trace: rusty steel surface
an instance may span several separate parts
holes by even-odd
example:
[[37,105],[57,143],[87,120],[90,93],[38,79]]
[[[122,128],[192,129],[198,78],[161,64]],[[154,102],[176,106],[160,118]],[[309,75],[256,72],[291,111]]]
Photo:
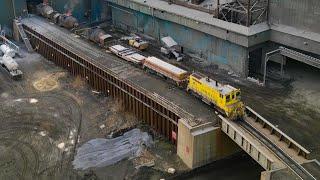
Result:
[[[96,50],[93,46],[83,49],[75,47],[67,42],[63,41],[57,36],[45,36],[42,34],[50,30],[43,28],[41,31],[41,25],[49,25],[38,22],[45,22],[38,19],[40,21],[30,22],[25,22],[24,27],[30,39],[31,43],[37,52],[56,64],[68,70],[71,74],[85,78],[92,88],[114,98],[119,99],[123,104],[127,110],[132,112],[145,123],[146,123],[176,144],[176,138],[172,135],[178,132],[177,123],[180,118],[188,119],[191,125],[197,125],[209,120],[214,121],[213,113],[210,108],[204,105],[196,99],[189,97],[177,100],[177,98],[183,95],[181,90],[168,101],[166,97],[161,96],[162,87],[155,87],[151,79],[147,84],[149,76],[139,74],[140,71],[131,68],[134,68],[127,64],[119,63],[122,61],[116,61],[112,60],[104,61],[103,58],[109,55]],[[61,37],[65,36],[70,38],[70,35],[61,33]],[[130,74],[137,74],[137,77],[129,77]],[[176,99],[179,106],[172,102]],[[168,96],[169,92],[162,95]],[[186,109],[181,108],[184,104]],[[151,90],[147,86],[152,86]],[[199,107],[192,108],[195,105]],[[200,114],[204,114],[203,118]],[[186,100],[191,99],[191,102]]]

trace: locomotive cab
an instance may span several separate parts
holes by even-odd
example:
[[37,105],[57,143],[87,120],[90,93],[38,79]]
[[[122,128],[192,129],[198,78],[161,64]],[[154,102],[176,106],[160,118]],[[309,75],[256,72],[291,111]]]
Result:
[[189,76],[189,81],[187,91],[191,91],[194,94],[199,97],[208,104],[212,105],[219,111],[223,114],[227,116],[231,120],[235,120],[241,118],[244,114],[244,105],[241,100],[241,96],[240,89],[235,88],[231,86],[220,83],[201,74],[197,73],[194,73]]
[[241,118],[244,114],[244,105],[241,100],[241,93],[239,89],[236,89],[225,95],[220,94],[220,98],[221,98],[224,105],[223,105],[225,113],[230,119],[235,120]]

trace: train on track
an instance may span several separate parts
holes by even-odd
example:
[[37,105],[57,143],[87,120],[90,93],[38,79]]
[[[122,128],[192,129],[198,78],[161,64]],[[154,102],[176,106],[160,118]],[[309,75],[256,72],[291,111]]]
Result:
[[[115,45],[110,47],[109,46],[109,50],[117,56],[139,67],[144,69],[149,72],[156,74],[165,78],[175,83],[179,87],[184,89],[188,92],[201,99],[206,103],[212,106],[217,110],[228,118],[232,120],[242,119],[244,115],[245,107],[241,99],[241,93],[240,89],[235,88],[229,85],[223,84],[211,79],[206,76],[199,73],[191,73],[185,70],[175,66],[153,56],[147,57],[144,56],[139,53],[131,48],[128,48],[121,45]],[[71,29],[78,26],[78,22],[72,17],[69,22],[64,25],[61,25],[61,15],[53,10],[51,7],[45,4],[40,4],[38,7],[38,11],[41,15],[66,28]],[[100,43],[102,42],[96,40],[90,39],[95,42]]]
[[146,57],[140,54],[134,50],[130,48],[125,47],[121,45],[115,45],[110,47],[109,46],[110,51],[119,57],[137,66],[139,66],[147,71],[151,72],[168,79],[173,82],[179,87],[184,89],[188,92],[201,99],[206,103],[212,106],[227,117],[232,120],[241,119],[244,115],[245,106],[241,100],[241,93],[240,89],[235,88],[229,85],[225,85],[202,74],[198,73],[191,73],[157,58],[152,56],[150,57]]
[[72,29],[78,27],[79,25],[78,20],[74,17],[73,17],[71,13],[62,14],[54,10],[53,9],[52,7],[44,3],[41,3],[37,5],[37,12],[42,16],[46,18],[51,20],[54,23],[62,27],[64,27],[68,29]]

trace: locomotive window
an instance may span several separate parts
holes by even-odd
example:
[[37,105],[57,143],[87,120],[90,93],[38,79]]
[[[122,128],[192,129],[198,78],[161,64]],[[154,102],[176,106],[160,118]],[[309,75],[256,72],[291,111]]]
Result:
[[229,102],[230,100],[230,95],[227,95],[226,98],[226,102]]
[[237,97],[240,96],[240,92],[237,92],[236,95]]
[[233,93],[231,100],[232,99],[236,98],[235,97]]

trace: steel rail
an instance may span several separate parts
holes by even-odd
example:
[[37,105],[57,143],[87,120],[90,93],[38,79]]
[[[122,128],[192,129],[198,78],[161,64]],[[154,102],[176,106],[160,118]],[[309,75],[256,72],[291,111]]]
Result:
[[259,141],[266,145],[268,149],[269,149],[288,166],[288,168],[294,172],[300,179],[307,180],[316,180],[316,178],[310,173],[301,165],[294,160],[289,156],[280,148],[273,143],[266,137],[260,132],[258,131],[247,122],[244,120],[238,122],[240,126],[241,126],[247,130],[248,132],[254,136],[259,139]]

